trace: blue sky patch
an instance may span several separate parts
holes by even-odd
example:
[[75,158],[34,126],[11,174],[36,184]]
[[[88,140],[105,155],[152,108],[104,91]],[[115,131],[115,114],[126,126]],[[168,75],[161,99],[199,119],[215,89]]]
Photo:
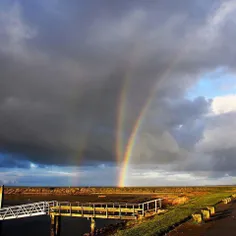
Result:
[[189,89],[186,95],[187,98],[192,99],[193,99],[199,96],[203,96],[207,98],[213,98],[217,96],[223,96],[231,94],[236,94],[236,75],[234,75],[228,72],[227,69],[223,68],[219,68],[215,70],[216,71],[206,73],[202,75],[201,79],[199,80],[195,86]]

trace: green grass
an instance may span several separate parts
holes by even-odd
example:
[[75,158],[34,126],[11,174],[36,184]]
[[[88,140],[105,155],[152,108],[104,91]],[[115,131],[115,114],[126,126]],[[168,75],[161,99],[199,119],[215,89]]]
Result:
[[147,220],[140,224],[128,229],[120,230],[116,233],[116,236],[124,236],[122,235],[129,236],[152,236],[161,234],[168,231],[175,224],[183,221],[190,216],[195,212],[207,206],[214,205],[219,202],[222,198],[227,197],[230,195],[228,192],[223,192],[219,193],[212,193],[198,197],[194,198],[186,204],[174,207],[170,207],[168,212],[162,215],[156,215],[153,219]]

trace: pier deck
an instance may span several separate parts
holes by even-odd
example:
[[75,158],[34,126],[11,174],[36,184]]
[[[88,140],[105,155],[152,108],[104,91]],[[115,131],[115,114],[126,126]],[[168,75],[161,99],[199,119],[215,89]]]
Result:
[[156,214],[161,206],[161,199],[156,199],[141,203],[83,203],[59,202],[54,206],[50,208],[50,214],[57,216],[62,216],[81,217],[92,218],[115,219],[133,220],[141,217],[145,217]]

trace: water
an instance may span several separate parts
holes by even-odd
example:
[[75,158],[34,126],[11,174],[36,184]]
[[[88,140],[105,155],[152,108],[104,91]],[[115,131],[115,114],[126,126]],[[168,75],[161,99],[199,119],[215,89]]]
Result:
[[[49,216],[39,216],[37,217],[27,218],[14,220],[4,221],[3,226],[2,236],[50,236],[50,220]],[[34,196],[15,195],[11,196],[7,196],[4,203],[5,206],[10,205],[14,205],[46,200],[47,201],[53,200],[64,201],[77,201],[84,202],[93,201],[91,202],[102,201],[98,197],[98,195],[89,195],[67,196]],[[61,226],[61,236],[79,236],[85,233],[90,232],[90,221],[85,218],[62,217]],[[107,195],[107,198],[102,199],[106,201],[121,202],[133,202],[136,198],[136,202],[138,198],[140,202],[150,200],[150,196],[142,195],[128,195],[123,194],[121,195]],[[101,228],[108,225],[113,224],[120,222],[119,220],[96,219],[96,228]]]
[[[8,220],[3,222],[2,231],[2,236],[50,236],[50,216],[38,216],[34,217],[25,218],[14,220]],[[84,234],[90,232],[90,221],[85,218],[61,217],[61,236],[79,236]],[[37,198],[35,196],[34,199],[29,199],[25,198],[19,199],[15,198],[6,200],[3,206],[22,204],[42,200],[42,197]],[[120,222],[119,220],[100,219],[96,219],[96,228],[101,228],[108,225],[113,224]]]
[[[14,220],[4,221],[3,226],[2,236],[50,236],[50,220],[49,216],[39,216],[37,217],[27,218]],[[90,231],[90,221],[85,218],[62,217],[61,226],[61,236],[77,236],[82,235]],[[112,224],[120,222],[116,220],[110,220],[96,219],[96,227],[101,228],[107,225]]]

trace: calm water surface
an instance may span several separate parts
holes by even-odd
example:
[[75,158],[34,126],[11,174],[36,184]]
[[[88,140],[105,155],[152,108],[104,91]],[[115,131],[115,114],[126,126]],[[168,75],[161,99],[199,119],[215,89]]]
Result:
[[[37,217],[27,218],[14,220],[4,221],[3,226],[3,232],[2,236],[50,236],[50,221],[49,217],[45,216],[39,216]],[[79,236],[85,233],[90,231],[90,221],[84,218],[80,218],[62,217],[61,226],[62,226],[61,231],[61,236]],[[99,228],[103,227],[103,226],[118,222],[114,220],[108,220],[96,219],[96,226]]]
[[[3,223],[2,236],[50,236],[50,216],[39,216],[37,217],[27,218],[14,220],[4,221]],[[85,233],[90,232],[90,221],[85,218],[62,217],[61,224],[61,236],[79,236]],[[101,228],[107,225],[112,224],[120,222],[116,220],[110,220],[96,219],[96,227]],[[14,200],[6,200],[4,205],[6,206],[11,205],[15,205],[30,202],[24,199],[20,201],[15,199]]]

